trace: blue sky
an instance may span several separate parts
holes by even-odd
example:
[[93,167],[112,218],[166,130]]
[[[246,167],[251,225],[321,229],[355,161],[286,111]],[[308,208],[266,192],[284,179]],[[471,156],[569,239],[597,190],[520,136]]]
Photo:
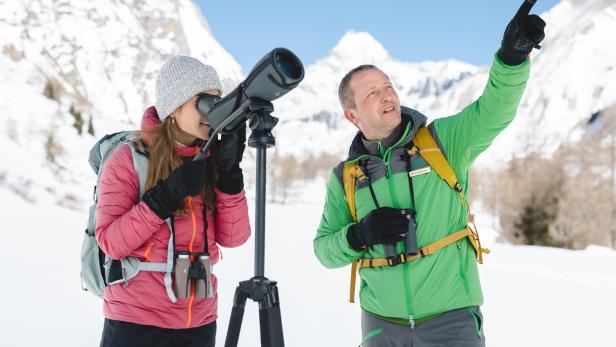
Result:
[[[427,1],[409,0],[405,1],[375,0],[286,1],[274,0],[249,1],[245,0],[228,1],[194,0],[201,8],[217,39],[247,71],[266,53],[276,47],[286,47],[295,52],[306,65],[326,55],[348,30],[369,32],[385,47],[394,58],[407,61],[438,60],[453,58],[477,65],[490,65],[493,53],[498,49],[505,27],[523,0],[437,0]],[[557,4],[559,0],[538,0],[531,13],[541,13]]]

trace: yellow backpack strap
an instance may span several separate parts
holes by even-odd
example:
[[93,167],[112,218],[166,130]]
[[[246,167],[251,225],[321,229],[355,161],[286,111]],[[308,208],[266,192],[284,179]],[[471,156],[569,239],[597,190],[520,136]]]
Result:
[[[357,179],[363,180],[365,177],[357,162],[345,163],[343,169],[343,185],[345,193],[345,196],[350,213],[354,222],[357,222],[357,219],[355,203],[355,187]],[[356,280],[357,268],[358,262],[354,261],[351,265],[351,276],[350,281],[349,302],[354,303]]]
[[[414,146],[418,149],[419,153],[436,172],[448,185],[452,189],[456,191],[461,202],[465,209],[468,211],[469,207],[462,191],[462,187],[455,173],[442,153],[436,142],[431,135],[427,127],[423,126],[418,129],[413,141]],[[412,156],[414,149],[412,149],[406,152],[411,156]]]
[[470,212],[469,208],[469,222],[467,227],[470,231],[472,235],[469,235],[469,239],[475,251],[476,255],[476,259],[479,264],[483,264],[483,253],[488,254],[491,252],[488,248],[482,248],[478,232],[476,226],[474,222],[474,216]]
[[[443,248],[464,238],[472,236],[472,231],[467,225],[467,227],[455,233],[449,235],[442,239],[421,248],[416,255],[408,256],[403,253],[398,255],[400,263],[404,263],[434,254]],[[371,258],[367,259],[360,259],[358,263],[358,268],[371,267],[390,266],[390,261],[385,258]]]
[[413,140],[413,142],[418,149],[420,154],[437,173],[450,187],[461,194],[462,188],[455,173],[445,158],[437,144],[426,127],[420,127]]
[[[430,133],[427,127],[424,126],[419,128],[413,140],[413,142],[419,153],[445,182],[447,183],[450,188],[456,191],[462,204],[468,213],[469,224],[472,235],[469,235],[469,239],[476,251],[477,260],[481,265],[483,262],[482,253],[489,253],[488,249],[482,248],[477,231],[469,205],[464,196],[461,185],[455,173],[442,153],[436,142]],[[414,154],[414,147],[407,152],[410,155]]]
[[[408,256],[403,253],[398,255],[400,263],[404,263],[434,254],[443,248],[449,245],[465,238],[468,238],[477,256],[478,262],[482,263],[481,257],[481,253],[489,253],[489,250],[481,248],[476,232],[469,226],[468,226],[463,229],[447,236],[433,243],[419,249],[419,251],[416,255]],[[374,268],[372,267],[390,266],[390,260],[383,258],[370,258],[368,259],[360,259],[358,262],[358,267],[359,269],[367,267]]]
[[359,166],[357,162],[350,163],[346,162],[348,163],[344,163],[343,172],[343,185],[345,193],[345,196],[353,221],[357,222],[354,193],[355,195],[355,187],[356,179],[359,177],[358,172],[363,175]]

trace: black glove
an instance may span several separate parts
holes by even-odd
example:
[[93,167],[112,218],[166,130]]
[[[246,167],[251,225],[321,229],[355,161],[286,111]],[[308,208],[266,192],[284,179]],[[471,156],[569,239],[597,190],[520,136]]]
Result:
[[367,246],[371,246],[377,244],[394,244],[404,238],[403,234],[407,232],[409,220],[406,215],[401,212],[403,210],[386,207],[373,210],[358,223],[350,226],[347,232],[347,240],[353,249],[360,250]]
[[200,193],[206,181],[207,173],[207,164],[206,160],[197,160],[199,161],[188,160],[171,172],[168,178],[163,180],[158,181],[156,185],[143,194],[142,200],[163,220],[168,218],[181,207],[183,199],[187,196],[194,196]]
[[519,9],[515,16],[510,22],[506,28],[498,55],[502,62],[510,66],[518,65],[523,62],[530,53],[533,48],[542,48],[539,44],[545,37],[544,29],[546,24],[538,15],[528,15],[536,0],[525,0]]
[[240,165],[245,148],[246,134],[246,126],[244,122],[237,130],[229,134],[222,135],[222,139],[218,140],[212,151],[212,155],[217,165],[218,180],[217,184],[217,188],[221,191],[228,194],[236,194],[242,191],[244,185],[242,172]]

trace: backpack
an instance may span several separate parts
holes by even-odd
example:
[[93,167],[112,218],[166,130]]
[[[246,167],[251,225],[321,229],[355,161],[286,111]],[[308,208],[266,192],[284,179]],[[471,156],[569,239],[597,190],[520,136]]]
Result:
[[[97,181],[93,193],[93,203],[89,209],[89,215],[81,250],[81,275],[82,289],[102,298],[106,286],[123,283],[127,286],[129,281],[141,271],[165,272],[164,281],[167,293],[172,302],[178,301],[172,288],[173,254],[173,231],[170,236],[166,263],[158,263],[142,262],[137,258],[131,256],[117,260],[106,255],[100,248],[95,238],[96,218],[96,208],[98,201],[97,189],[105,163],[116,149],[125,144],[130,145],[134,168],[137,174],[139,182],[139,197],[143,196],[148,165],[148,157],[137,149],[134,142],[134,131],[123,131],[103,136],[92,148],[89,157],[89,163],[97,177]],[[166,220],[170,230],[173,230],[171,218]]]
[[[420,154],[438,175],[442,179],[447,183],[449,187],[457,193],[463,206],[467,211],[469,224],[463,229],[449,235],[429,245],[420,248],[416,255],[408,256],[404,253],[398,255],[394,262],[385,258],[360,259],[352,263],[349,296],[349,302],[354,303],[356,275],[359,268],[369,267],[392,266],[421,258],[435,253],[442,248],[465,238],[469,240],[475,251],[478,263],[483,264],[483,253],[489,254],[488,248],[482,248],[469,204],[464,196],[462,188],[455,173],[449,164],[427,128],[423,125],[418,130],[412,141],[413,147],[407,150],[408,160],[416,153]],[[343,172],[343,185],[346,201],[353,221],[357,222],[355,203],[355,188],[357,180],[367,179],[356,160],[355,162],[344,163]]]

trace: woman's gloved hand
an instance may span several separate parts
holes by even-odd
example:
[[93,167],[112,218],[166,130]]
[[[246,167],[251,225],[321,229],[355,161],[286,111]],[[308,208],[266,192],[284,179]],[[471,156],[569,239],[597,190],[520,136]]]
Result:
[[180,208],[183,200],[186,196],[194,196],[200,193],[206,181],[207,175],[207,160],[201,160],[193,161],[188,160],[171,172],[168,178],[163,180],[158,181],[156,185],[143,194],[142,200],[163,220],[169,218],[174,212]]
[[246,134],[246,125],[244,122],[237,130],[229,134],[222,135],[221,139],[216,143],[212,151],[212,155],[217,165],[218,179],[217,188],[221,191],[228,194],[236,194],[242,191],[244,186],[243,175],[240,165],[245,148]]

